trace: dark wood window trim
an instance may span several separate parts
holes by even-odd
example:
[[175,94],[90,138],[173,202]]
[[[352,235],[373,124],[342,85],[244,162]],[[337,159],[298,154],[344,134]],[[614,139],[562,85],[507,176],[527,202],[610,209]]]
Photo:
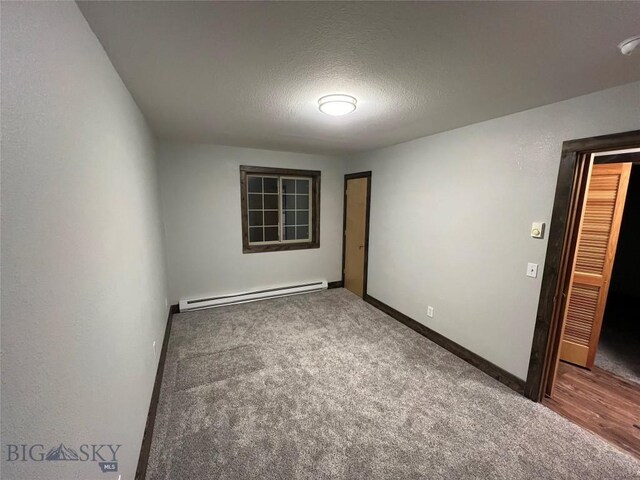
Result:
[[[559,314],[562,310],[563,294],[563,270],[566,266],[566,249],[571,247],[568,243],[572,235],[571,211],[580,193],[580,167],[587,155],[594,152],[629,148],[640,146],[640,129],[623,133],[566,141],[563,145],[550,227],[541,289],[525,391],[525,396],[536,402],[542,401],[547,385],[548,374],[556,351],[559,338]],[[609,162],[619,160],[613,155],[599,158],[599,162]]]
[[[241,214],[243,253],[254,253],[295,250],[320,248],[320,210],[321,172],[316,170],[289,169],[240,165]],[[312,215],[310,228],[311,240],[303,242],[264,244],[250,244],[249,239],[248,225],[247,192],[247,175],[283,176],[304,177],[311,179],[311,199],[312,204],[311,209]]]

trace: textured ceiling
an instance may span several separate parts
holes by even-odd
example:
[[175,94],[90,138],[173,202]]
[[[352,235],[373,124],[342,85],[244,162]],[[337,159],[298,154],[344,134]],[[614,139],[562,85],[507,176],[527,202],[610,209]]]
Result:
[[[626,37],[640,34],[640,3],[520,2],[411,3],[375,2],[114,2],[92,1],[78,4],[157,136],[165,140],[210,143],[306,152],[345,153],[381,147],[630,82],[640,79],[640,53],[624,58],[615,46]],[[317,98],[328,93],[348,93],[358,98],[357,112],[344,117],[328,117],[317,110]]]

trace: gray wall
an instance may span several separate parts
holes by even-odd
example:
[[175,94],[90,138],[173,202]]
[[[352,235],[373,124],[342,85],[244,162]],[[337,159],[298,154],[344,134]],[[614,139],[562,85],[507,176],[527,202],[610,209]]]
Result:
[[[640,83],[635,83],[359,155],[346,164],[349,172],[373,170],[372,189],[368,293],[523,379],[527,372],[547,241],[530,238],[531,221],[550,221],[562,141],[640,128]],[[527,261],[540,264],[538,278],[525,277]],[[428,304],[436,309],[433,320],[426,316]]]
[[46,450],[61,443],[78,451],[80,444],[123,444],[117,455],[122,478],[133,479],[157,365],[152,346],[154,340],[161,344],[166,320],[164,259],[162,250],[153,141],[143,117],[74,2],[2,2],[2,171],[1,277],[2,285],[2,479],[118,478],[101,472],[96,462],[7,462],[7,444],[42,444]]
[[[341,158],[209,145],[187,144],[159,144],[159,171],[162,212],[165,229],[170,302],[176,302],[182,298],[203,295],[238,292],[258,288],[322,279],[333,281],[341,279],[342,218],[344,164]],[[321,170],[321,236],[319,249],[247,254],[242,253],[239,169],[240,164],[273,167]]]

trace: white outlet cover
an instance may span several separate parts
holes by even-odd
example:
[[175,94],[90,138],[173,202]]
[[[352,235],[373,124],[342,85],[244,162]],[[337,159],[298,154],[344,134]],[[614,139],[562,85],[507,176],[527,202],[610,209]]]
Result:
[[429,317],[433,317],[434,314],[434,310],[432,306],[428,306],[427,311],[427,316]]
[[527,266],[527,271],[526,275],[529,277],[535,278],[537,277],[538,269],[538,264],[534,263],[528,263]]

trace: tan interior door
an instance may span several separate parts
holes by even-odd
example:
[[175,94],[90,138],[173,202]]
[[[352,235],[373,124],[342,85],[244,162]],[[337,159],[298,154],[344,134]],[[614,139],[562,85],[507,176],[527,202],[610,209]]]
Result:
[[588,368],[592,368],[600,335],[610,280],[631,169],[631,163],[616,163],[614,164],[596,164],[592,166],[580,223],[576,249],[563,324],[564,328],[560,352],[560,359]]
[[367,193],[369,177],[347,179],[346,195],[345,246],[344,285],[345,288],[362,297],[364,290],[365,244],[366,238]]

